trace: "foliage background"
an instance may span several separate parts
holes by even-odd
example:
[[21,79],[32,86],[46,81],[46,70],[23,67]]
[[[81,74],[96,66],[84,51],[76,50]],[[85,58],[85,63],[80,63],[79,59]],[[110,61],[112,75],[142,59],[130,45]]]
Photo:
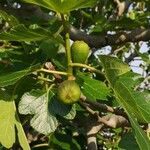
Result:
[[[149,137],[150,130],[148,124],[150,120],[149,68],[149,41],[150,37],[149,20],[150,14],[149,10],[150,2],[147,0],[138,1],[138,0],[123,1],[115,0],[108,1],[108,0],[46,0],[42,1],[30,0],[9,0],[5,1],[1,0],[0,3],[0,131],[0,137],[1,149],[9,148],[16,149],[22,148],[26,150],[31,149],[94,149],[132,149],[132,148],[145,150],[149,149],[150,142]],[[78,103],[71,105],[61,104],[57,98],[57,88],[61,82],[68,78],[69,68],[75,68],[80,66],[80,71],[73,74],[84,95]],[[87,64],[78,64],[68,61],[70,48],[70,40],[74,41],[78,40],[82,40],[89,44],[91,51]],[[139,67],[143,70],[142,76],[131,71],[132,63],[138,60],[142,61]],[[141,52],[140,49],[144,43],[147,47],[147,51]],[[108,45],[110,49],[104,56],[105,51],[108,50]]]

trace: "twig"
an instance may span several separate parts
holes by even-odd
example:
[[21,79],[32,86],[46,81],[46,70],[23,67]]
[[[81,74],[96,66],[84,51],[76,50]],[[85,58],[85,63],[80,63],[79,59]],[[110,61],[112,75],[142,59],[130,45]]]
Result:
[[[55,66],[50,62],[46,62],[45,65],[46,69],[56,71],[55,68]],[[58,74],[53,74],[55,78],[60,80],[61,79],[63,78]]]
[[37,144],[32,147],[32,149],[42,147],[49,147],[49,144],[47,143],[43,143],[41,144]]
[[96,68],[89,66],[85,64],[77,63],[70,63],[70,66],[75,67],[87,68],[88,69],[93,72],[100,74],[103,76],[105,75],[101,72],[101,71],[96,69]]
[[50,80],[50,79],[38,76],[37,78],[40,80],[42,80],[46,82],[54,82],[54,80]]
[[68,74],[68,73],[60,71],[49,70],[42,68],[36,71],[42,72],[45,72],[54,74],[58,74],[67,76]]
[[94,122],[91,124],[89,124],[87,134],[87,149],[90,150],[97,150],[98,149],[97,146],[96,134],[101,130],[104,125],[105,124]]

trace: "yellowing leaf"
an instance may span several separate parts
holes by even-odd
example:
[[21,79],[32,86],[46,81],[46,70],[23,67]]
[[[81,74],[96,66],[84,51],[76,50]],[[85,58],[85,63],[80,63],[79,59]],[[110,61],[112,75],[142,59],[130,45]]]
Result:
[[15,142],[16,140],[16,134],[15,125],[17,129],[17,131],[18,139],[21,146],[24,150],[30,150],[29,144],[28,143],[24,132],[21,124],[18,118],[15,117],[17,117],[15,104],[13,100],[10,101],[10,96],[3,91],[0,90],[0,142],[3,146],[7,148],[11,148]]
[[1,98],[0,96],[0,142],[3,146],[7,148],[11,148],[12,146],[15,142],[15,123],[14,125],[15,121],[15,110],[13,101],[6,101],[2,99]]

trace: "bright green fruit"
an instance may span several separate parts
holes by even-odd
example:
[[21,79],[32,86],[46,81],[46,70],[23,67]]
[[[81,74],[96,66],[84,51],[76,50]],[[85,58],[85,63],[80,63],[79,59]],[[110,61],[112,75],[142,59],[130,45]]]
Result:
[[86,63],[90,50],[90,47],[83,41],[76,41],[72,44],[71,49],[71,51],[72,59],[74,63]]
[[58,99],[62,102],[66,104],[72,104],[78,101],[80,97],[81,93],[80,88],[76,82],[72,80],[67,80],[63,82],[59,85],[58,90]]

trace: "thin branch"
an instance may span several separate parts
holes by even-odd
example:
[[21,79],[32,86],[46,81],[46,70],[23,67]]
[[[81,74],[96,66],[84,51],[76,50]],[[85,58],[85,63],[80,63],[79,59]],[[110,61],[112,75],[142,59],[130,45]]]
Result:
[[40,143],[42,144],[37,144],[32,147],[32,149],[34,149],[42,147],[49,147],[49,144],[47,143]]
[[70,66],[75,67],[87,68],[88,69],[93,72],[100,74],[103,76],[105,75],[101,72],[101,71],[96,69],[96,68],[89,66],[85,64],[77,63],[70,63]]
[[58,74],[68,76],[68,73],[60,71],[49,70],[42,68],[36,71],[42,72],[45,72],[53,74]]
[[47,82],[54,82],[54,80],[52,80],[42,77],[38,76],[37,78],[40,80]]
[[[46,69],[56,71],[55,68],[55,66],[50,62],[46,62],[45,65]],[[53,74],[54,76],[57,80],[61,80],[63,78],[58,74]]]

